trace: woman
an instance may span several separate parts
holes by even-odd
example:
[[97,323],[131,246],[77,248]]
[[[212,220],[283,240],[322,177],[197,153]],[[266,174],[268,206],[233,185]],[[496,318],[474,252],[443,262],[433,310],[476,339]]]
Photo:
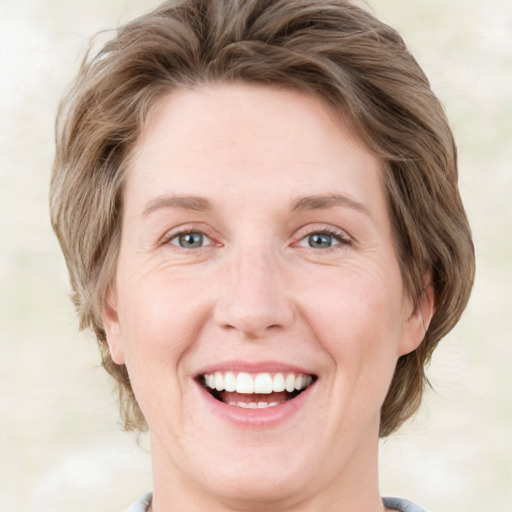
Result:
[[467,302],[473,281],[474,259],[470,231],[457,186],[456,148],[443,109],[397,32],[345,0],[209,0],[175,0],[121,28],[97,55],[85,61],[61,108],[57,128],[57,151],[51,190],[52,221],[66,257],[81,327],[95,330],[105,367],[118,383],[122,413],[128,429],[150,429],[154,490],[133,506],[132,511],[253,510],[257,511],[422,510],[408,501],[379,497],[377,467],[378,439],[392,433],[419,407],[425,378],[423,369],[440,339],[455,325]]

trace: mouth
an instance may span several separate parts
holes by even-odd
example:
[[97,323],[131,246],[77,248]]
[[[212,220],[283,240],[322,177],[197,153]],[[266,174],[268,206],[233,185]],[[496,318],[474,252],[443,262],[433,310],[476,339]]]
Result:
[[231,406],[240,408],[255,409],[274,407],[292,400],[302,393],[316,381],[317,377],[313,375],[289,372],[285,373],[261,373],[253,374],[245,372],[237,372],[231,371],[202,374],[197,377],[197,381],[205,388],[207,392],[217,400]]

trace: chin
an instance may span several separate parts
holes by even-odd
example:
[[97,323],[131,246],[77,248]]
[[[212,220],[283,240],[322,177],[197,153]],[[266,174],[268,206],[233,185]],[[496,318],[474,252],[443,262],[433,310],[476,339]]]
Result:
[[314,457],[305,453],[298,453],[289,449],[283,454],[284,450],[273,447],[256,447],[250,450],[242,448],[229,456],[215,458],[214,462],[207,464],[205,460],[200,465],[200,471],[194,474],[196,482],[203,487],[207,494],[216,496],[222,501],[247,506],[252,503],[254,509],[262,510],[265,504],[270,505],[297,499],[300,495],[307,494],[309,486],[314,478],[313,470]]
[[234,504],[240,502],[247,506],[261,510],[265,505],[272,509],[272,505],[294,499],[306,492],[307,477],[306,479],[303,471],[293,471],[280,465],[274,471],[270,471],[269,465],[262,464],[260,470],[256,471],[245,467],[237,473],[224,476],[217,475],[204,481],[211,482],[213,492],[225,500]]

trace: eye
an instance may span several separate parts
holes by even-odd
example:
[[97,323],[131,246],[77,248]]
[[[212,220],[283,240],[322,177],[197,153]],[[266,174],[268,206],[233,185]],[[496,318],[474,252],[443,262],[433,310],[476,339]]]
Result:
[[328,248],[332,246],[334,241],[332,236],[328,234],[320,233],[316,233],[310,234],[307,238],[309,246],[315,248],[319,249]]
[[350,241],[344,234],[328,230],[321,230],[319,231],[311,232],[300,240],[299,245],[303,247],[309,247],[315,249],[327,249],[341,245],[349,245]]
[[194,249],[202,247],[211,244],[210,238],[203,233],[194,231],[180,233],[170,238],[168,242],[169,244],[181,247],[185,249]]

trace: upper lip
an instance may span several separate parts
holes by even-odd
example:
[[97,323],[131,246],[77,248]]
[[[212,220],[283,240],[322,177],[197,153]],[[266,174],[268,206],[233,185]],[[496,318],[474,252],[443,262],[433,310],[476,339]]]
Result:
[[211,364],[202,368],[196,375],[197,376],[219,372],[224,372],[229,371],[237,373],[244,372],[252,374],[265,373],[291,373],[309,375],[314,376],[315,374],[311,371],[303,367],[297,365],[275,361],[266,361],[250,362],[238,360],[231,360],[217,363]]

